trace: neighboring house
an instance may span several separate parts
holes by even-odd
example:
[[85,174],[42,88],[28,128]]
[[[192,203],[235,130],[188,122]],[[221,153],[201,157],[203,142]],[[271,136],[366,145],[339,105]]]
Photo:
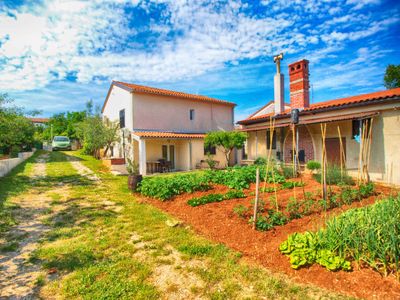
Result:
[[32,123],[36,126],[46,126],[49,121],[49,118],[27,118],[32,121]]
[[[271,118],[275,120],[276,133],[273,140],[272,147],[273,158],[289,163],[293,162],[292,155],[293,142],[291,115],[293,109],[299,109],[298,138],[298,158],[301,163],[305,163],[309,160],[321,160],[322,146],[321,124],[327,123],[326,149],[328,162],[339,163],[340,144],[338,128],[340,128],[346,160],[346,167],[354,174],[358,170],[360,147],[360,130],[366,120],[372,120],[372,142],[369,167],[369,173],[372,180],[400,184],[400,88],[359,95],[345,98],[310,104],[309,93],[309,81],[308,60],[302,60],[289,65],[290,89],[290,104],[284,104],[283,93],[276,93],[277,89],[283,90],[283,75],[275,74],[275,100],[244,120],[237,122],[242,126],[239,130],[247,132],[249,136],[242,159],[253,160],[261,156],[266,156],[269,145],[269,126]],[[276,77],[282,78],[277,81]]]
[[219,130],[233,131],[234,103],[199,95],[190,94],[128,83],[113,81],[109,90],[102,109],[103,117],[115,122],[119,122],[123,133],[120,142],[115,145],[112,150],[112,156],[121,158],[125,156],[129,156],[139,163],[140,174],[151,173],[155,171],[157,162],[161,159],[170,162],[172,170],[190,170],[196,168],[206,157],[206,152],[211,152],[215,160],[219,161],[220,165],[225,161],[223,153],[217,149],[204,149],[204,137],[207,132]]

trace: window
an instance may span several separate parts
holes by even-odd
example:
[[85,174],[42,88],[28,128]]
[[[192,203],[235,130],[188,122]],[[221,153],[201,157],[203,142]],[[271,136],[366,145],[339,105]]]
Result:
[[356,139],[356,137],[360,135],[360,120],[353,120],[352,123],[352,139]]
[[125,109],[123,109],[119,111],[119,122],[120,128],[125,128]]
[[[270,131],[267,131],[266,138],[267,149],[270,149]],[[274,131],[272,142],[272,149],[276,149],[276,135]]]
[[162,145],[162,158],[167,161],[168,159],[168,146],[166,145]]
[[216,148],[215,146],[211,146],[209,147],[204,147],[204,155],[209,155],[207,154],[215,155],[216,153]]
[[195,110],[194,109],[190,109],[189,116],[190,120],[194,120],[195,114]]

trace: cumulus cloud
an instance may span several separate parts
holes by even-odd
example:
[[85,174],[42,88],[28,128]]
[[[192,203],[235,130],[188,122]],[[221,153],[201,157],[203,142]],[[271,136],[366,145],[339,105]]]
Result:
[[[79,83],[100,83],[113,79],[144,82],[172,82],[195,77],[213,71],[225,69],[227,65],[236,65],[245,60],[262,59],[281,51],[294,56],[309,55],[314,62],[332,56],[345,47],[346,43],[371,36],[399,22],[398,15],[373,17],[369,14],[358,14],[358,18],[349,11],[360,10],[363,6],[375,5],[379,1],[349,1],[339,9],[336,1],[262,0],[262,9],[258,10],[238,0],[209,2],[205,1],[185,1],[99,0],[85,1],[63,0],[45,0],[39,5],[26,4],[12,9],[0,8],[0,77],[0,90],[26,90],[44,88],[50,83],[72,77]],[[349,22],[354,26],[349,29]]]

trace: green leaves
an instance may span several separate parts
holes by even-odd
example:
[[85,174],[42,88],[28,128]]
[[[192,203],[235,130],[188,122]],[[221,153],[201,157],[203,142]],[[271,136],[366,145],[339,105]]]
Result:
[[351,270],[350,262],[341,257],[336,255],[333,251],[325,249],[320,249],[320,246],[317,235],[310,232],[306,232],[303,234],[295,233],[289,236],[288,239],[279,246],[279,250],[284,254],[288,255],[290,259],[290,264],[293,269],[299,269],[299,268],[317,263],[327,268],[328,270],[335,271],[340,269],[345,270]]
[[238,198],[245,198],[246,196],[243,192],[243,191],[230,190],[225,194],[210,194],[200,197],[193,198],[188,201],[187,203],[191,206],[193,207],[210,203],[216,202],[220,202],[224,200],[226,200]]
[[174,196],[184,193],[191,193],[195,191],[204,191],[210,189],[210,185],[209,185],[208,180],[204,175],[194,174],[181,174],[177,175],[169,176],[147,177],[143,178],[141,183],[139,189],[142,195],[149,197],[157,198],[163,201],[171,198]]

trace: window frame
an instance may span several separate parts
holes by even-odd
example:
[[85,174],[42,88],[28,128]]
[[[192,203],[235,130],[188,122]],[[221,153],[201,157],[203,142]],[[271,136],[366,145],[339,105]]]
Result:
[[[125,109],[121,109],[119,112],[119,126],[120,128],[124,128],[126,127],[125,116]],[[124,121],[121,121],[122,120]]]
[[210,146],[208,147],[204,146],[204,155],[208,155],[208,153],[211,155],[216,155],[216,146]]
[[189,112],[189,119],[190,121],[194,121],[195,117],[195,109],[190,109]]

